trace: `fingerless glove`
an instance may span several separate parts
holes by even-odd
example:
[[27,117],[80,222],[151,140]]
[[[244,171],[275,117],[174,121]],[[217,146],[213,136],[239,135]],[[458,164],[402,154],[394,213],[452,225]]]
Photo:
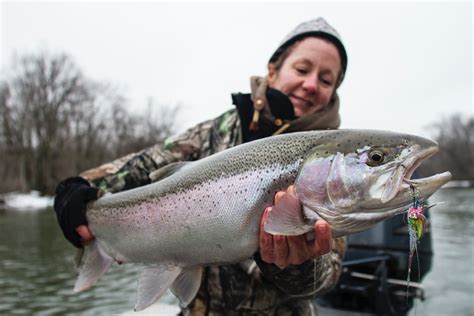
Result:
[[77,227],[81,225],[87,225],[86,210],[87,203],[98,198],[98,189],[91,186],[88,181],[80,177],[72,177],[66,179],[58,184],[55,193],[54,206],[54,210],[56,214],[59,225],[66,239],[73,245],[78,248],[82,248],[81,239],[76,230]]

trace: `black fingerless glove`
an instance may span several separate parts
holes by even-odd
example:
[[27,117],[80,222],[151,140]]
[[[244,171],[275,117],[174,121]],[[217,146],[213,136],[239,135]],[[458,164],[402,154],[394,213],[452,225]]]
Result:
[[80,177],[71,177],[59,183],[55,192],[54,207],[59,225],[66,239],[76,247],[78,248],[82,248],[81,239],[75,229],[80,225],[87,225],[87,221],[85,212],[87,203],[98,198],[98,189],[91,186],[88,181]]

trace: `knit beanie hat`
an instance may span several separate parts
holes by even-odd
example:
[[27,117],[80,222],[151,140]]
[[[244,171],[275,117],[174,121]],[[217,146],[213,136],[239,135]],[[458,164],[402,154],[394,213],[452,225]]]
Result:
[[347,68],[347,54],[339,33],[321,17],[319,18],[301,23],[284,38],[277,49],[272,55],[268,63],[274,63],[284,51],[295,42],[306,37],[312,36],[319,37],[329,40],[335,45],[339,52],[341,60],[341,76],[339,83],[339,85],[342,81]]

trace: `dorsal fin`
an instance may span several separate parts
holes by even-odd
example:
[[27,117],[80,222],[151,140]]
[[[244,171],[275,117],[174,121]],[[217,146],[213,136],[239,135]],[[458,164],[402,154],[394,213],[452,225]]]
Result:
[[152,182],[156,182],[161,180],[175,173],[181,169],[184,166],[191,162],[185,161],[181,161],[177,162],[171,163],[165,166],[150,173],[149,176]]

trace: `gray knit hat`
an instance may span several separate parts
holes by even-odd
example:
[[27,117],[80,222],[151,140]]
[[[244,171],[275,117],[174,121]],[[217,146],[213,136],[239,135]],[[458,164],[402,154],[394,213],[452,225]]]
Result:
[[323,18],[319,17],[320,18],[301,23],[284,38],[277,49],[270,58],[269,63],[275,62],[280,55],[291,45],[298,40],[310,36],[322,37],[332,42],[337,48],[340,54],[342,70],[342,76],[340,80],[341,82],[347,68],[347,56],[346,51],[339,34],[333,27],[326,22]]

